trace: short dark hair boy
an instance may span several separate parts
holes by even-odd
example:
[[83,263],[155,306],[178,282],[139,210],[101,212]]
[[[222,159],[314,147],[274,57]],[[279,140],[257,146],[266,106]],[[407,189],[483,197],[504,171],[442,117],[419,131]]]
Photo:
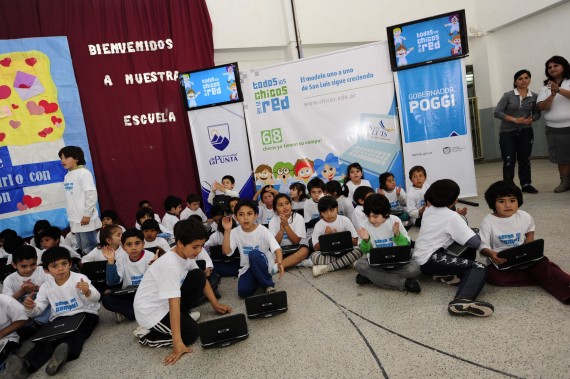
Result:
[[490,186],[485,192],[484,196],[489,208],[496,212],[496,202],[498,198],[502,197],[506,197],[513,196],[517,198],[519,208],[523,203],[523,195],[521,189],[517,186],[511,181],[497,181]]
[[338,208],[338,202],[333,197],[329,196],[325,196],[319,200],[318,205],[318,209],[321,213],[326,211],[332,209]]
[[[122,233],[121,239],[121,243],[124,244],[127,239],[133,237],[139,238],[142,241],[144,241],[144,235],[143,231],[135,228],[129,228],[131,229],[127,229],[124,233]],[[154,220],[146,220],[149,221],[153,221],[157,222]]]
[[86,163],[83,150],[79,147],[75,146],[65,146],[58,152],[58,156],[61,158],[63,156],[67,158],[71,157],[72,158],[77,160],[77,164],[80,165],[85,165]]
[[170,196],[167,196],[164,202],[164,207],[167,213],[168,212],[169,212],[177,208],[177,207],[182,205],[182,199],[178,197],[173,195],[168,195]]
[[364,202],[363,211],[368,217],[371,214],[377,215],[381,215],[382,217],[387,218],[390,216],[390,204],[388,200],[384,195],[378,194],[371,194]]
[[433,206],[438,207],[449,207],[454,205],[460,193],[460,189],[458,184],[454,181],[450,179],[440,179],[433,183],[430,187],[425,194],[425,200]]
[[149,219],[145,221],[144,221],[142,225],[141,226],[141,231],[152,230],[154,230],[160,232],[160,227],[158,223],[155,219]]
[[232,183],[230,184],[235,184],[235,178],[233,176],[229,175],[224,175],[222,178],[222,182],[227,179],[228,180]]
[[409,171],[409,178],[411,181],[414,172],[421,172],[427,179],[427,173],[424,167],[419,165],[415,165],[417,166],[413,166]]
[[309,192],[314,188],[320,188],[324,193],[325,189],[325,184],[323,180],[319,178],[312,178],[307,184],[307,189]]

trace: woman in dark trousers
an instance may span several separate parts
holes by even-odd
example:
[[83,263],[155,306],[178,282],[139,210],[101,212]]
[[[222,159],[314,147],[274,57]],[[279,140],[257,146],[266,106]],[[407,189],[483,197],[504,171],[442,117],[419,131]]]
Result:
[[505,93],[496,106],[494,117],[502,120],[499,132],[499,142],[503,164],[503,180],[514,181],[515,165],[518,161],[518,174],[522,192],[535,193],[539,191],[531,185],[531,168],[530,159],[534,137],[532,126],[532,122],[538,120],[541,115],[536,106],[537,94],[532,92],[528,88],[531,81],[531,72],[523,69],[514,74],[514,89]]

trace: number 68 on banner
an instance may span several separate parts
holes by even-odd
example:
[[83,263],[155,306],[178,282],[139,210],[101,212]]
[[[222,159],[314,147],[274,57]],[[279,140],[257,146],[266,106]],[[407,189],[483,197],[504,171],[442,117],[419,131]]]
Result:
[[277,143],[281,143],[283,140],[281,130],[280,128],[275,128],[277,129],[265,130],[261,131],[261,136],[262,144],[265,145]]

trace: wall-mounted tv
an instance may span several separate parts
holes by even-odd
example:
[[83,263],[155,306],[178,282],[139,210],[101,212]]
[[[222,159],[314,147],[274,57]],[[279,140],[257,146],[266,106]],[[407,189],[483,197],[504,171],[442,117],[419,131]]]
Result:
[[204,69],[179,73],[179,82],[184,106],[186,110],[193,110],[243,101],[243,97],[240,83],[238,66],[236,62]]
[[391,66],[393,71],[411,68],[427,64],[464,57],[468,55],[468,42],[464,9],[456,11],[388,27],[387,30],[390,53]]

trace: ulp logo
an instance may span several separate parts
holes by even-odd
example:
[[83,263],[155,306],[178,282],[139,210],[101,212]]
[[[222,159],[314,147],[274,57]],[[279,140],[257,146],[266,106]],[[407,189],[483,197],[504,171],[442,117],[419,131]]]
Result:
[[443,153],[447,155],[451,153],[451,147],[445,146],[447,147],[443,147]]
[[212,146],[222,152],[228,145],[230,141],[230,135],[229,126],[226,122],[222,124],[212,125],[208,126],[208,134],[210,142]]

